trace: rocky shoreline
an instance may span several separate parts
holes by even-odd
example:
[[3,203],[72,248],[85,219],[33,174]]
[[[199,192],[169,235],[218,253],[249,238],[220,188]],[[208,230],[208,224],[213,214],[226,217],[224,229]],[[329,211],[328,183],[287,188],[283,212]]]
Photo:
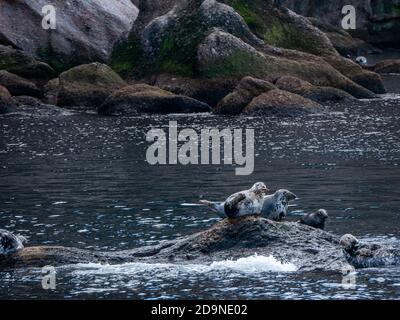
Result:
[[350,265],[356,268],[377,267],[396,265],[400,264],[400,251],[396,249],[386,248],[376,245],[366,245],[359,242],[354,237],[347,235],[341,238],[331,233],[296,222],[276,222],[255,216],[234,219],[225,219],[204,231],[174,240],[161,242],[157,245],[116,252],[96,252],[74,248],[41,246],[35,247],[26,247],[10,255],[0,256],[0,269],[37,268],[49,265],[56,266],[84,263],[116,264],[137,262],[152,263],[168,263],[185,264],[189,263],[204,264],[209,264],[213,262],[241,258],[254,255],[272,256],[282,263],[293,263],[299,271],[333,271],[340,272]]
[[[380,73],[400,73],[400,60],[387,60],[372,66],[361,66],[340,54],[351,54],[363,47],[373,51],[367,42],[355,38],[324,20],[300,16],[274,1],[250,4],[239,1],[191,0],[167,1],[162,5],[153,0],[132,2],[126,0],[118,2],[118,6],[102,6],[90,0],[85,8],[77,8],[75,14],[98,14],[106,16],[113,13],[115,18],[107,20],[107,26],[103,25],[104,33],[95,38],[90,37],[91,25],[75,24],[78,31],[67,48],[62,40],[69,36],[63,28],[49,31],[41,30],[31,43],[25,42],[29,30],[11,30],[5,22],[0,23],[0,114],[18,111],[20,104],[15,97],[28,96],[38,99],[45,105],[52,105],[66,109],[77,109],[85,111],[97,111],[101,115],[126,115],[146,113],[180,113],[213,112],[218,114],[272,116],[293,116],[315,112],[324,104],[350,99],[371,98],[386,91]],[[17,5],[9,4],[0,14],[10,14],[18,9]],[[63,7],[66,17],[74,13],[66,9],[60,1],[54,1],[54,5]],[[24,11],[34,10],[23,1],[19,5]],[[62,27],[67,22],[60,20]],[[36,20],[26,24],[32,26]]]

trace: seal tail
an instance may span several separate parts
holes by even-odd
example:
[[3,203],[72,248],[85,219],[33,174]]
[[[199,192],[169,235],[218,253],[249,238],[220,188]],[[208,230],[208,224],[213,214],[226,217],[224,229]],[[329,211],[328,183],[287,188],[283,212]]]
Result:
[[208,207],[213,211],[217,213],[220,217],[224,217],[224,209],[223,204],[222,206],[220,202],[215,202],[204,200],[200,200],[199,202],[200,204]]

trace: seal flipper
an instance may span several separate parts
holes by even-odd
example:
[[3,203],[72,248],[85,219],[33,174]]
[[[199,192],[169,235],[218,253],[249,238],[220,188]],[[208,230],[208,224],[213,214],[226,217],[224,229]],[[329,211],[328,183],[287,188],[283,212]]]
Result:
[[238,212],[238,204],[245,199],[246,199],[246,195],[242,193],[238,193],[230,198],[225,202],[224,209],[226,215],[231,218],[236,216]]

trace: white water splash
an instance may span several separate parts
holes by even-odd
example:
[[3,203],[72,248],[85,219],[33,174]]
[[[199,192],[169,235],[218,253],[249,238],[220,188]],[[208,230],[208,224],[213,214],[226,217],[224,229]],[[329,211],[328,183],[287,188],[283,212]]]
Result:
[[283,263],[279,261],[272,256],[260,256],[255,254],[249,257],[243,258],[236,260],[227,260],[214,262],[209,265],[195,264],[188,264],[156,263],[152,264],[146,263],[130,263],[115,265],[105,265],[92,263],[88,264],[80,264],[72,266],[74,275],[102,275],[111,274],[128,275],[152,272],[166,273],[171,273],[175,274],[180,273],[196,273],[201,274],[213,272],[233,272],[251,274],[269,272],[292,272],[298,269],[293,263]]

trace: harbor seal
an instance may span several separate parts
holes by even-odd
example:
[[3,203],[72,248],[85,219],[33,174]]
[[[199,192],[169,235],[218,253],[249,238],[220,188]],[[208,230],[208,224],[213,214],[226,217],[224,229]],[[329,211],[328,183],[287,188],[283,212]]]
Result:
[[325,223],[328,218],[328,214],[326,210],[322,209],[319,209],[318,211],[305,215],[307,216],[302,217],[299,223],[307,225],[317,229],[322,229],[322,231],[325,227]]
[[27,241],[25,237],[19,235],[15,235],[12,233],[5,230],[0,230],[0,256],[7,256],[12,254],[24,248],[24,243],[28,242]]
[[358,64],[363,66],[367,65],[368,61],[366,57],[362,56],[358,56],[356,59],[356,63],[358,63]]
[[273,194],[264,196],[262,202],[263,202],[262,206],[261,215],[266,218],[272,220],[279,221],[283,219],[287,215],[288,207],[289,202],[297,198],[297,196],[293,193],[288,190],[280,189]]
[[362,243],[354,236],[350,234],[346,234],[341,238],[339,243],[343,250],[347,260],[352,265],[356,268],[369,268],[374,267],[395,266],[400,264],[400,250],[395,248],[385,247],[381,245],[375,244]]
[[200,203],[209,207],[214,211],[218,213],[220,217],[234,218],[252,215],[257,215],[261,214],[261,210],[263,201],[263,196],[266,195],[269,190],[264,183],[260,182],[256,182],[251,189],[238,192],[230,196],[223,202],[213,202],[205,200],[201,200]]

